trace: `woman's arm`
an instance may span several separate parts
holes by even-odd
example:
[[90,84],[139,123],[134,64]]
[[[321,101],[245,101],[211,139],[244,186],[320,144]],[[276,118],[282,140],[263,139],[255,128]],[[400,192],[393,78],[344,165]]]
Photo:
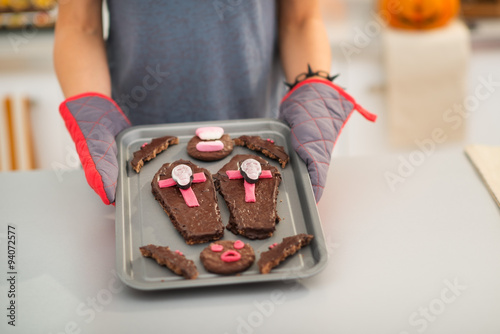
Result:
[[321,16],[319,0],[278,0],[279,12],[279,43],[281,58],[287,82],[293,83],[297,75],[307,71],[307,64],[310,64],[313,71],[323,70],[329,73],[331,64],[331,54],[328,36]]
[[111,95],[111,88],[109,70],[107,63],[105,48],[102,31],[102,0],[60,1],[58,16],[55,29],[54,62],[56,73],[64,94],[67,97],[90,91],[101,93],[107,96]]

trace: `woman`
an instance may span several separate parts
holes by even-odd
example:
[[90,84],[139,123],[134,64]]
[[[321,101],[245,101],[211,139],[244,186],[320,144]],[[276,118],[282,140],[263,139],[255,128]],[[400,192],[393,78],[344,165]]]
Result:
[[[80,0],[60,3],[56,30],[54,58],[57,75],[66,99],[61,105],[61,113],[75,142],[89,183],[106,204],[113,203],[118,172],[117,168],[115,136],[129,125],[265,117],[278,117],[278,113],[291,125],[293,146],[307,163],[317,202],[320,198],[325,182],[332,148],[339,131],[352,109],[362,110],[354,101],[330,81],[328,74],[331,60],[328,38],[321,17],[318,0],[218,0],[212,1],[108,0],[110,23],[109,37],[105,42],[102,32],[102,0]],[[281,69],[289,83],[297,83],[280,104],[279,100],[283,95],[283,85],[279,83]]]

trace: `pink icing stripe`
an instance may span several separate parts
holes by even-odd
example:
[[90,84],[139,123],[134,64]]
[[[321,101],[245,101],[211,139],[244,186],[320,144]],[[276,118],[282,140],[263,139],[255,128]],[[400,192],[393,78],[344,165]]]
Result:
[[259,178],[272,178],[273,176],[272,177],[272,172],[269,170],[262,170],[262,172]]
[[197,173],[193,174],[193,183],[201,183],[206,181],[206,177],[205,173],[201,172],[199,173]]
[[224,247],[222,245],[218,244],[213,244],[210,246],[212,251],[214,252],[218,252],[222,251]]
[[[226,174],[229,178],[230,179],[239,179],[243,178],[239,170],[228,170],[227,169]],[[269,170],[262,170],[262,174],[258,177],[261,178],[272,178],[273,176],[271,171]]]
[[191,187],[187,189],[179,189],[188,207],[198,207],[199,205],[196,196],[193,191]]
[[245,202],[249,203],[253,203],[256,202],[255,193],[255,184],[251,184],[246,181],[244,181],[245,195]]
[[[176,185],[176,182],[172,179],[174,178],[170,178],[168,179],[160,180],[158,183],[160,188],[172,187],[172,186]],[[193,183],[201,183],[206,181],[206,175],[202,172],[198,173],[193,174]]]
[[244,248],[245,244],[240,240],[236,240],[233,245],[234,248],[239,250],[240,249]]
[[243,178],[239,170],[228,170],[227,169],[226,174],[229,178],[230,179],[239,179]]
[[214,140],[216,141],[203,141],[196,144],[196,149],[201,152],[213,152],[220,151],[224,148],[224,144],[219,140]]
[[[193,191],[191,187],[184,190],[179,188],[184,199],[188,207],[195,207],[199,206],[196,196]],[[173,187],[176,183],[172,177],[168,179],[162,180],[157,181],[160,188]],[[193,174],[193,183],[201,183],[206,181],[206,175],[202,172]]]
[[[245,201],[249,203],[251,203],[256,202],[255,191],[255,184],[251,184],[246,181],[244,181],[245,193]],[[235,179],[239,179],[244,178],[239,170],[227,170],[226,173],[229,179],[233,180]],[[262,170],[262,174],[258,177],[261,178],[268,179],[273,177],[272,172],[269,170]]]
[[228,250],[221,255],[221,260],[225,262],[235,262],[241,259],[241,254],[233,250]]
[[172,178],[168,178],[170,179],[159,180],[158,183],[159,187],[162,188],[171,187],[177,184],[176,183]]

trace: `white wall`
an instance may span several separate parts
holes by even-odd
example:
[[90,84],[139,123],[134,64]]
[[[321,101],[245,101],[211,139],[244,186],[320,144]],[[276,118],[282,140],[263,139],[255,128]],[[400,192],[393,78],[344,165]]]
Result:
[[23,30],[25,31],[1,32],[0,37],[0,100],[9,95],[16,99],[23,95],[29,97],[32,102],[31,112],[34,146],[37,153],[35,157],[37,167],[45,169],[60,167],[65,165],[75,167],[75,163],[70,164],[66,162],[69,153],[74,147],[61,119],[58,110],[59,103],[64,99],[53,70],[52,59],[53,33],[49,31],[35,30]]

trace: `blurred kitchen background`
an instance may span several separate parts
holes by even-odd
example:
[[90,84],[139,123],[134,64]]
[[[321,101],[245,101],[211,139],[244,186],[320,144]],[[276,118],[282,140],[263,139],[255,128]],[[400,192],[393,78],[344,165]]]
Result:
[[[500,0],[462,0],[457,18],[447,19],[456,1],[407,1],[433,4],[428,18],[424,12],[406,13],[390,18],[390,6],[406,0],[322,0],[323,11],[332,49],[332,73],[341,73],[336,83],[345,88],[364,107],[380,117],[374,125],[355,112],[341,134],[333,156],[348,156],[392,154],[430,149],[444,149],[454,145],[479,144],[500,146]],[[79,163],[73,144],[59,115],[58,108],[63,96],[54,73],[52,61],[53,27],[57,12],[56,0],[0,0],[0,170],[52,169],[60,173],[66,169],[77,168]],[[427,29],[431,19],[436,19],[436,14],[447,22],[441,27]],[[394,25],[410,23],[410,28],[403,29],[389,26],[380,17],[380,13]]]

